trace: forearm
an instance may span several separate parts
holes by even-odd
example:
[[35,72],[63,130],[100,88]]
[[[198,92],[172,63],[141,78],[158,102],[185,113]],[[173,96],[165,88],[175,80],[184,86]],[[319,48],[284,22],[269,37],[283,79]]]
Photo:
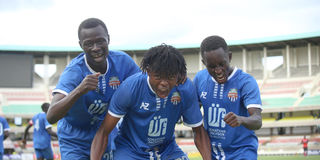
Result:
[[31,126],[32,125],[28,125],[26,129],[25,130],[23,138],[23,140],[26,140],[27,135],[29,130]]
[[100,128],[98,132],[96,134],[94,138],[91,146],[90,157],[91,160],[101,160],[102,157],[106,149],[108,142],[108,134],[105,133],[104,129],[102,129]]
[[242,119],[242,125],[248,129],[253,130],[257,130],[261,128],[262,124],[261,116],[254,114],[248,117],[242,117],[243,121]]
[[202,127],[193,128],[194,136],[194,140],[195,144],[201,155],[204,160],[211,160],[211,147],[210,140],[207,133],[203,127],[201,126]]
[[66,96],[65,96],[61,94],[56,97],[54,97],[47,113],[47,119],[49,123],[53,124],[57,122],[59,120],[64,117],[73,105],[82,95],[78,88],[75,88],[71,93]]

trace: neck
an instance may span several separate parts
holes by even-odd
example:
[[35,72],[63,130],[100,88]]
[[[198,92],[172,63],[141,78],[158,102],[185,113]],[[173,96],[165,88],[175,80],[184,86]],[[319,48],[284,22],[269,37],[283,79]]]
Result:
[[92,69],[96,72],[101,72],[99,73],[104,74],[106,72],[107,68],[107,61],[103,62],[105,63],[99,64],[89,64]]

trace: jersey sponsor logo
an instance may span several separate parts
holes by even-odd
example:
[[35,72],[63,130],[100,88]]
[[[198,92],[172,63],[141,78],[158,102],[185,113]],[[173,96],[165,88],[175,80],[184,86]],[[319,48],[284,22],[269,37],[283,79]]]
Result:
[[161,118],[161,116],[156,116],[153,118],[154,119],[150,121],[149,126],[148,132],[148,136],[152,137],[156,137],[165,135],[166,134],[167,124],[168,119],[166,118]]
[[234,89],[230,89],[230,91],[228,93],[228,97],[231,102],[235,102],[237,100],[238,96],[237,89],[233,88]]
[[180,92],[174,92],[171,98],[171,103],[174,103],[172,104],[177,105],[179,102],[180,104],[181,98],[181,97],[179,93]]
[[120,84],[120,81],[118,77],[114,76],[112,77],[110,77],[109,81],[109,85],[113,90],[114,88],[114,90],[118,88]]
[[149,110],[149,109],[148,106],[149,108],[149,103],[143,102],[142,101],[142,105],[141,103],[140,109]]
[[90,106],[89,104],[88,111],[89,113],[95,116],[91,119],[91,124],[93,124],[99,120],[100,119],[99,116],[103,114],[107,109],[108,103],[102,103],[102,101],[100,100],[94,100],[94,104],[93,102]]
[[206,99],[207,93],[208,92],[201,92],[200,98]]
[[223,119],[226,114],[226,109],[224,108],[220,108],[220,106],[221,105],[212,103],[212,106],[208,108],[208,125],[212,127],[220,127],[224,128],[226,126],[224,121],[223,120]]

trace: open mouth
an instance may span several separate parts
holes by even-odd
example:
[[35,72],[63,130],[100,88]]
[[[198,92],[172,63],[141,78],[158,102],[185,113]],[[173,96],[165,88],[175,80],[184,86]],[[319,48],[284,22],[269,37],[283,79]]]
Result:
[[223,74],[217,74],[216,76],[216,80],[220,83],[225,81],[226,78],[225,77]]

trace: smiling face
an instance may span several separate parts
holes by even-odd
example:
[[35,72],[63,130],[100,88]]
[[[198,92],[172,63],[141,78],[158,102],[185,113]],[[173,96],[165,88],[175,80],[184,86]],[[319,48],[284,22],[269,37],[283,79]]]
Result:
[[108,50],[109,37],[106,30],[100,25],[97,26],[92,28],[85,28],[81,29],[79,36],[80,40],[79,42],[81,47],[84,51],[85,52],[87,61],[91,68],[98,72],[103,72],[104,69],[106,69],[107,60],[106,59],[108,55],[109,49]]
[[178,79],[177,75],[173,75],[169,76],[161,75],[157,73],[150,71],[148,71],[149,81],[150,84],[153,90],[156,94],[158,97],[163,98],[167,97],[172,89],[176,86]]
[[210,75],[220,84],[222,84],[226,82],[229,76],[232,72],[232,68],[230,67],[231,55],[232,55],[230,51],[230,53],[226,53],[222,48],[217,48],[219,49],[204,52],[204,56],[202,61],[203,63],[206,67]]

